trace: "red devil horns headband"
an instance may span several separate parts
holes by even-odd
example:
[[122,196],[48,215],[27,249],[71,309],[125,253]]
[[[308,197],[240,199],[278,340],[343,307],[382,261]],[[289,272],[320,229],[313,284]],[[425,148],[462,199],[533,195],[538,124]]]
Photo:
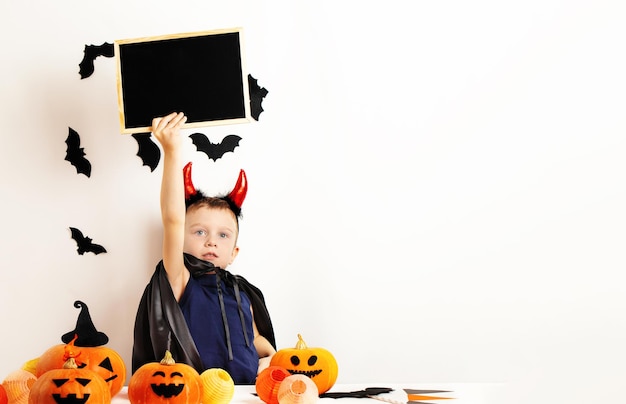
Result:
[[[237,217],[240,216],[241,208],[246,196],[248,187],[245,171],[241,169],[239,175],[237,182],[234,188],[228,195],[218,198],[226,201]],[[193,163],[189,162],[183,169],[184,185],[186,206],[189,206],[197,201],[206,197],[203,193],[195,188],[192,181],[191,168]]]
[[247,193],[248,186],[247,182],[247,178],[244,170],[240,168],[238,179],[235,186],[227,197],[230,200],[240,209],[241,209]]

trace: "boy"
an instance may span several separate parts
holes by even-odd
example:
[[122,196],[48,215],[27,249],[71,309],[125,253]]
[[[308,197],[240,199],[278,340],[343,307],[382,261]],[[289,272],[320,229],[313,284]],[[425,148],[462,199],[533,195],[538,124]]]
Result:
[[161,208],[163,227],[163,257],[143,295],[137,315],[133,351],[133,372],[144,363],[158,361],[168,349],[177,361],[194,366],[199,373],[209,368],[219,367],[225,369],[237,384],[254,384],[257,374],[269,365],[270,358],[276,352],[272,324],[261,292],[242,277],[231,274],[224,270],[237,256],[238,217],[246,190],[235,190],[225,197],[207,197],[194,189],[190,179],[190,171],[182,172],[180,127],[187,121],[183,113],[173,113],[163,117],[153,119],[152,132],[163,147],[163,174],[161,188]]

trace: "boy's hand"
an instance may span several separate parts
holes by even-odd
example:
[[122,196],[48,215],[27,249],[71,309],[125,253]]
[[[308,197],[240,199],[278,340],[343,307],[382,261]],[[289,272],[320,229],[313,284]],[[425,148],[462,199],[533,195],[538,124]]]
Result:
[[180,138],[179,133],[182,126],[188,118],[182,113],[178,113],[174,112],[164,117],[158,117],[153,119],[151,128],[153,134],[165,149],[178,146],[180,143]]
[[257,374],[261,373],[263,370],[270,366],[271,358],[272,357],[265,357],[259,359],[259,364],[257,372]]

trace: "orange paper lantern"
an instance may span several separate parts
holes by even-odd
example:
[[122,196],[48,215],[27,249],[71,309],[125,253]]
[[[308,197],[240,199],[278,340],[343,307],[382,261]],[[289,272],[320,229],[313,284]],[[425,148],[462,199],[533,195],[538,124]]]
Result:
[[319,392],[317,386],[310,377],[299,374],[295,374],[285,378],[280,385],[278,392],[278,400],[279,404],[315,404],[319,399]]
[[10,373],[6,377],[2,383],[2,385],[6,392],[8,397],[8,402],[12,404],[27,404],[30,391],[33,385],[37,379],[35,375],[28,371],[23,369],[19,369]]
[[6,391],[2,385],[0,383],[0,404],[7,404],[8,402],[8,396]]
[[274,365],[275,366],[270,365],[258,374],[255,384],[255,388],[258,396],[261,400],[267,404],[278,404],[278,392],[281,382],[291,374],[283,367]]
[[204,371],[200,374],[203,384],[203,399],[202,403],[211,404],[228,404],[232,399],[234,395],[235,387],[234,381],[228,372],[220,368],[211,368]]

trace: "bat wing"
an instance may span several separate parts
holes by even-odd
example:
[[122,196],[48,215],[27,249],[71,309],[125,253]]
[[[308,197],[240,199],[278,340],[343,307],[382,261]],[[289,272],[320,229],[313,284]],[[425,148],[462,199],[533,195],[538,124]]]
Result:
[[251,115],[254,119],[258,121],[260,115],[264,110],[262,107],[262,102],[265,97],[268,93],[268,90],[259,86],[257,80],[252,75],[248,75],[249,90]]
[[87,238],[88,242],[89,240],[89,244],[87,247],[86,252],[91,252],[97,255],[101,253],[107,253],[106,249],[101,245],[99,244],[92,243],[90,238]]
[[235,148],[239,145],[240,137],[236,135],[229,135],[224,138],[221,143],[213,144],[203,133],[194,133],[189,136],[196,147],[198,151],[204,152],[211,160],[216,161],[223,156],[227,152],[233,152]]
[[78,174],[83,174],[88,177],[90,177],[91,171],[91,163],[84,157],[85,155],[84,149],[80,145],[80,137],[78,133],[70,127],[68,135],[65,142],[67,145],[65,160],[70,162],[76,169]]
[[234,152],[234,150],[239,144],[242,138],[239,136],[231,134],[225,137],[220,144],[220,145],[219,149],[222,155],[226,153],[227,152]]
[[78,254],[83,255],[85,251],[84,246],[87,241],[86,239],[80,230],[76,228],[72,227],[70,227],[72,239],[77,243],[78,249],[77,247]]
[[144,166],[148,166],[152,173],[156,168],[160,160],[160,150],[158,146],[152,141],[150,133],[139,133],[130,135],[137,140],[138,146],[138,151],[136,155],[141,158]]
[[84,236],[82,232],[78,228],[70,227],[72,238],[76,241],[77,245],[77,251],[79,255],[83,255],[86,252],[91,252],[95,254],[106,253],[106,249],[102,246],[98,244],[92,243],[92,239]]
[[189,136],[192,140],[192,142],[196,147],[197,151],[205,152],[209,158],[212,158],[212,146],[214,146],[207,137],[207,136],[201,133],[194,133]]
[[105,42],[101,45],[85,45],[84,50],[84,55],[82,60],[79,64],[79,73],[82,79],[86,78],[92,75],[94,71],[94,61],[98,56],[113,57],[114,55],[114,48],[113,44]]

